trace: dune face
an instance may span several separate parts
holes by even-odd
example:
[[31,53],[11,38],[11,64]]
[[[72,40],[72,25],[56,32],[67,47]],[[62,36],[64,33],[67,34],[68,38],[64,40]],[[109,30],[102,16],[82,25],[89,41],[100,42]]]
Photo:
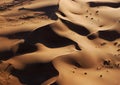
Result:
[[120,74],[120,7],[120,0],[51,0],[5,0],[0,2],[0,85],[120,85],[120,80],[119,82],[120,77],[119,72]]

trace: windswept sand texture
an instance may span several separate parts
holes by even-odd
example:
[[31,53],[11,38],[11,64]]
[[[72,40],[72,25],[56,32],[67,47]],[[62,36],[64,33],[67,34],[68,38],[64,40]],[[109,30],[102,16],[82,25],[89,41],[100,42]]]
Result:
[[120,25],[120,0],[0,0],[0,85],[120,85]]

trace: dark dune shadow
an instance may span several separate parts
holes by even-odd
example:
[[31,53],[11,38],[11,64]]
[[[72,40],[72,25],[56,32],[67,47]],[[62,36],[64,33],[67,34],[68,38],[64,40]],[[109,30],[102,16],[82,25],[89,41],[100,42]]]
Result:
[[120,2],[118,3],[106,2],[89,2],[88,5],[89,3],[90,7],[95,7],[104,6],[108,6],[114,8],[119,8],[120,6]]
[[32,32],[25,32],[13,34],[5,36],[6,37],[8,37],[10,39],[25,39],[25,43],[20,45],[22,45],[22,47],[26,47],[27,44],[29,48],[30,45],[34,45],[36,43],[41,43],[47,46],[47,47],[51,47],[52,48],[64,46],[72,44],[76,44],[75,45],[77,44],[71,40],[68,39],[60,36],[58,35],[47,25],[48,26],[46,26],[39,28],[36,30]]
[[85,36],[89,34],[90,33],[89,30],[88,31],[85,27],[73,24],[74,23],[64,20],[62,20],[64,24],[65,24],[73,31],[81,35]]
[[120,33],[119,33],[116,31],[111,31],[107,30],[105,31],[99,31],[98,34],[100,38],[110,41],[113,41],[120,38]]
[[27,42],[24,43],[19,45],[18,52],[17,50],[16,55],[21,55],[27,53],[35,52],[37,49],[38,48],[34,45]]
[[10,39],[25,39],[29,36],[31,32],[21,32],[12,34],[4,35],[1,37],[8,37]]
[[19,54],[17,55],[21,54],[33,52],[37,50],[37,47],[34,45],[37,43],[41,43],[48,47],[53,48],[61,47],[73,44],[76,46],[76,49],[80,50],[80,49],[77,44],[78,43],[73,42],[73,41],[63,37],[59,36],[48,26],[44,26],[44,27],[39,28],[36,30],[32,32],[24,32],[8,35],[4,37],[8,37],[10,39],[24,39],[25,41],[24,43],[19,45],[19,48],[16,54]]
[[58,18],[56,14],[54,13],[58,10],[58,6],[57,5],[55,6],[49,6],[41,8],[34,9],[22,8],[18,9],[21,10],[27,10],[39,12],[41,11],[45,12],[45,14],[43,14],[49,16],[47,17],[53,20],[57,20]]
[[42,85],[40,84],[52,77],[58,75],[58,72],[57,71],[53,66],[51,62],[50,63],[42,64],[35,64],[27,66],[24,70],[20,71],[14,71],[13,74],[14,75],[18,77],[22,83],[29,85]]
[[68,39],[57,35],[49,26],[44,26],[46,27],[43,27],[39,29],[38,29],[30,34],[28,38],[27,37],[26,42],[28,42],[32,44],[38,43],[38,42],[43,44],[47,46],[48,47],[55,48],[56,47],[60,47],[72,44],[75,44],[76,46],[76,43]]
[[0,52],[0,60],[6,60],[14,56],[14,53],[11,51],[3,51],[5,52]]
[[96,33],[91,34],[86,37],[91,40],[98,38],[96,37],[98,37],[105,40],[109,41],[113,41],[120,38],[120,33],[116,31],[104,30],[106,31],[99,31]]

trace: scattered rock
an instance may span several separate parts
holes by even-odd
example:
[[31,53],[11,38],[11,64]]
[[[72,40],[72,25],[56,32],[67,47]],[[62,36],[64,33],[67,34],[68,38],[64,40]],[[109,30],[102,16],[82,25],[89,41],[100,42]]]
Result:
[[103,77],[101,74],[100,77]]
[[103,64],[106,65],[110,65],[110,62],[112,61],[108,60],[104,60]]
[[98,27],[103,27],[105,25],[101,25]]
[[108,70],[105,72],[110,72]]
[[120,49],[116,50],[119,51],[120,51]]
[[96,13],[100,12],[98,11],[97,9]]
[[72,73],[75,73],[75,71],[72,71]]
[[99,45],[103,46],[107,44],[107,43],[104,42]]
[[84,74],[85,75],[87,75],[86,71]]
[[118,43],[119,42],[115,42],[114,45],[116,46]]

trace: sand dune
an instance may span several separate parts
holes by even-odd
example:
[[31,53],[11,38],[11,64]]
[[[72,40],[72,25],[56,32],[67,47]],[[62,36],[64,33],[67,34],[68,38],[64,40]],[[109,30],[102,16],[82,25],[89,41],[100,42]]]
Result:
[[120,7],[120,0],[51,0],[53,1],[47,0],[4,0],[0,2],[0,61],[0,85],[120,85],[120,80],[119,82],[120,77],[119,72],[120,74]]

